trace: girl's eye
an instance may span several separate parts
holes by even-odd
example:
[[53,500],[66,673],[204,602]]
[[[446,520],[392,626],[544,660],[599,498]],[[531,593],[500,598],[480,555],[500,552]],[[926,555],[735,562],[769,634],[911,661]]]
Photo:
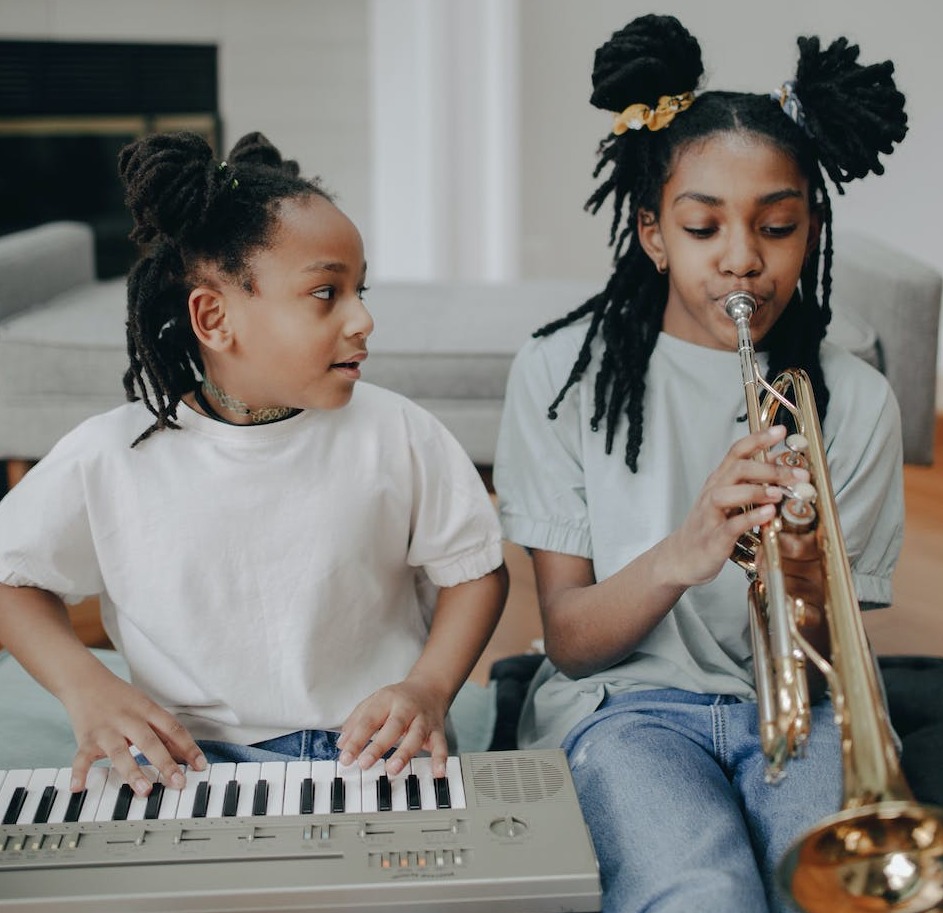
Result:
[[796,224],[788,224],[786,225],[781,225],[767,226],[763,229],[765,233],[773,237],[789,237],[796,229]]
[[709,238],[716,232],[716,228],[712,227],[684,227],[686,232],[696,238]]
[[331,286],[326,287],[322,287],[315,290],[311,293],[314,297],[324,300],[329,300],[333,299],[336,290]]
[[358,296],[362,301],[369,290],[369,287],[364,285],[358,288]]

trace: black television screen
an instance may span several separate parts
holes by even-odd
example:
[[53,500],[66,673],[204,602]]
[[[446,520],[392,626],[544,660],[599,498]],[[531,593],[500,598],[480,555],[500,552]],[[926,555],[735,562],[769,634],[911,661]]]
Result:
[[117,173],[117,159],[120,148],[135,138],[133,133],[56,133],[52,134],[0,135],[0,235],[50,221],[65,219],[84,221],[93,227],[96,240],[96,266],[100,279],[120,275],[128,270],[134,255],[134,248],[127,237],[132,225],[123,201],[123,190]]

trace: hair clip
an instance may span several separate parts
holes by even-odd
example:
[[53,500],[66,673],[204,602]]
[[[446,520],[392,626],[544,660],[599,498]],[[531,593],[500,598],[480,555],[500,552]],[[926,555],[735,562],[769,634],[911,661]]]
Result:
[[694,93],[689,91],[678,95],[659,97],[657,105],[653,108],[641,103],[630,105],[621,112],[614,115],[613,134],[620,135],[629,130],[640,130],[643,126],[654,132],[667,127],[678,113],[687,109],[695,99]]
[[770,93],[770,98],[778,103],[784,112],[798,126],[808,133],[802,105],[798,97],[795,93],[795,81],[787,81],[776,91]]
[[[217,172],[222,173],[229,167],[227,162],[224,160],[217,165]],[[230,182],[230,188],[234,190],[240,185],[238,181],[234,176]]]

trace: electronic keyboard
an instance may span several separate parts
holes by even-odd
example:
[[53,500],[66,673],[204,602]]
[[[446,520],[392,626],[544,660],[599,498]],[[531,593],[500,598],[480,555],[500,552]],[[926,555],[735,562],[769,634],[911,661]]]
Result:
[[187,770],[184,790],[164,788],[153,769],[147,770],[155,782],[150,797],[135,797],[111,767],[92,767],[84,793],[69,792],[70,768],[0,771],[0,912],[201,911],[276,913],[283,911],[344,911],[350,913],[394,913],[471,911],[529,913],[600,910],[600,885],[596,860],[564,754],[558,750],[469,753],[449,758],[445,778],[432,778],[430,759],[417,757],[398,776],[387,776],[383,761],[366,771],[325,761],[249,764],[214,764],[204,771]]

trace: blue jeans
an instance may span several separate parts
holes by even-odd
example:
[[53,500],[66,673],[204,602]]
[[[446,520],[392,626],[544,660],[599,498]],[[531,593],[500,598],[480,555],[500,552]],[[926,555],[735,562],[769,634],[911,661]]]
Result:
[[842,804],[842,772],[839,737],[830,701],[813,706],[812,731],[806,757],[788,761],[785,778],[776,786],[765,783],[765,761],[759,743],[756,704],[725,696],[696,694],[672,688],[614,695],[570,732],[563,742],[583,811],[599,858],[603,892],[603,913],[687,913],[717,910],[726,913],[759,913],[792,909],[775,887],[775,866],[792,841]]
[[209,763],[234,762],[255,762],[301,760],[336,760],[340,753],[336,745],[340,732],[317,730],[301,730],[271,739],[248,745],[212,740],[199,740],[198,743]]

